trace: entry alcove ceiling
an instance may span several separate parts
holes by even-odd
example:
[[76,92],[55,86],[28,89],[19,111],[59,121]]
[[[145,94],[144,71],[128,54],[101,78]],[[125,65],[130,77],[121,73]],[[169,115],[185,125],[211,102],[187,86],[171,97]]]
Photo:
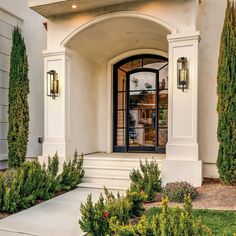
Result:
[[128,17],[123,17],[119,18],[115,18],[104,21],[96,24],[84,30],[76,35],[68,42],[66,46],[74,51],[77,51],[91,60],[97,63],[109,60],[118,55],[128,51],[139,49],[154,49],[163,51],[168,53],[168,47],[167,36],[170,32],[162,26],[148,20],[138,18]]
[[[142,2],[145,0],[28,0],[29,7],[30,7],[37,12],[46,18],[55,16],[63,14],[77,13],[80,12],[90,10],[97,8],[99,8],[127,3],[138,2]],[[74,4],[78,5],[76,9],[73,9],[71,6]]]

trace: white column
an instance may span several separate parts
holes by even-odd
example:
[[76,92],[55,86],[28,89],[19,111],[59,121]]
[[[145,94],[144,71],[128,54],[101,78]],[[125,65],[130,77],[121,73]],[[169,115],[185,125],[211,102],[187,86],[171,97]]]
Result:
[[[198,151],[197,132],[197,112],[198,108],[197,104],[198,88],[198,54],[199,32],[194,32],[189,34],[177,34],[168,36],[169,46],[169,84],[168,113],[168,141],[166,149],[166,159],[163,163],[162,170],[162,178],[164,184],[175,181],[186,181],[191,183],[196,186],[200,186],[202,182],[202,163],[199,159]],[[189,82],[188,89],[183,91],[177,88],[177,60],[181,57],[186,57],[188,61],[189,73]]]
[[[67,146],[70,141],[70,124],[69,120],[70,116],[70,104],[69,99],[70,91],[70,73],[71,55],[69,51],[65,49],[59,49],[61,50],[49,51],[43,51],[44,59],[44,73],[45,77],[44,80],[45,84],[44,89],[44,132],[43,153],[43,157],[47,157],[49,155],[53,155],[57,151],[60,157],[67,157]],[[59,97],[53,99],[47,95],[47,72],[50,70],[54,70],[58,73],[59,85]]]

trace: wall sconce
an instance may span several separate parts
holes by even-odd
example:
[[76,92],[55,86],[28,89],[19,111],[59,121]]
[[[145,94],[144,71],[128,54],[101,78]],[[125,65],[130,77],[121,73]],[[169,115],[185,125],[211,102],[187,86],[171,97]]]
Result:
[[59,84],[58,75],[56,71],[55,70],[51,70],[47,72],[47,96],[53,97],[51,98],[54,99],[59,96]]
[[188,67],[188,61],[186,57],[182,57],[177,60],[177,87],[178,89],[182,89],[183,93],[185,88],[186,90],[188,87],[189,74]]

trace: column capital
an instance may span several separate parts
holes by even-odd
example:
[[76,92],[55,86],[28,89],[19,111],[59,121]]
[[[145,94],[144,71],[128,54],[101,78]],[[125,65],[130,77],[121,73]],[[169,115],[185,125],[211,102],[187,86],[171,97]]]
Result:
[[61,48],[54,49],[46,50],[43,51],[43,55],[44,57],[57,56],[64,56],[62,55],[70,56],[72,55],[72,51],[69,49],[65,47]]
[[168,42],[170,43],[174,42],[178,42],[194,40],[200,41],[200,32],[198,31],[194,31],[192,32],[176,33],[171,34],[167,36]]

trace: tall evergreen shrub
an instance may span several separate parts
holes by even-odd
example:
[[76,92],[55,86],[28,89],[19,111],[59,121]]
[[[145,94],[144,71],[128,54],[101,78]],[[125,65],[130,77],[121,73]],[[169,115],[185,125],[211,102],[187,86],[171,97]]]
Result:
[[218,68],[217,83],[218,105],[217,109],[218,113],[218,135],[219,147],[217,164],[220,177],[223,182],[227,184],[236,184],[236,11],[235,6],[233,2],[228,0],[227,8],[225,14],[225,19],[221,39],[220,53],[219,55]]
[[27,98],[29,93],[28,67],[28,65],[25,44],[21,34],[20,30],[17,26],[13,32],[13,37],[11,54],[10,63],[9,86],[9,104],[8,113],[9,117],[8,144],[9,167],[16,167],[21,165],[25,158],[27,149],[29,128],[29,110]]

